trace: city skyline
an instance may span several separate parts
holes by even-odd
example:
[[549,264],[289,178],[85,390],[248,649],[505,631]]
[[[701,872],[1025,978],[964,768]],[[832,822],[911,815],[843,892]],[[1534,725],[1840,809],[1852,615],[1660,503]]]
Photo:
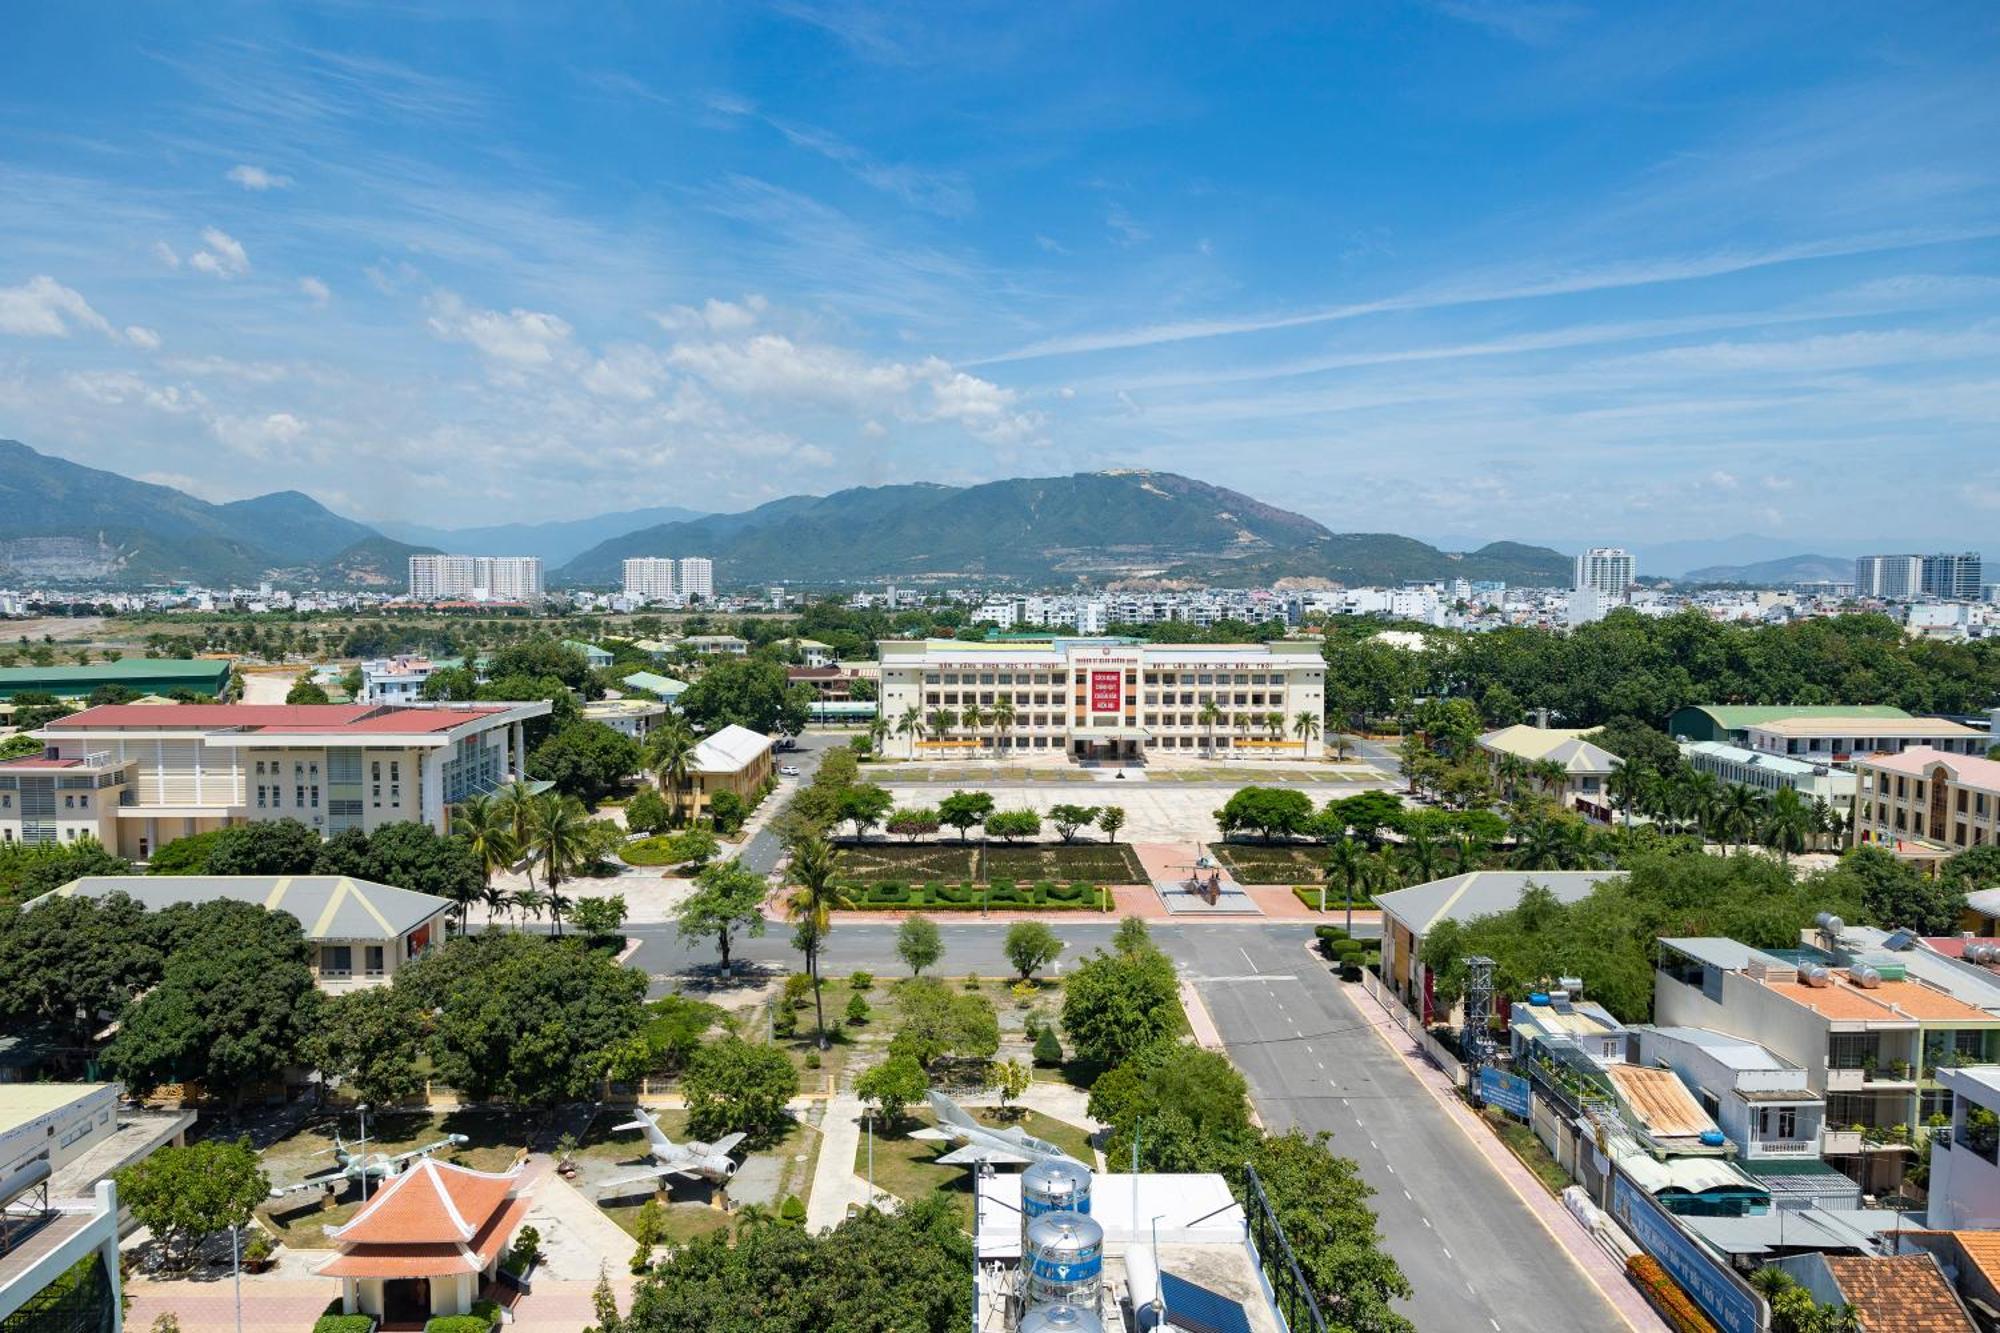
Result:
[[1935,481],[1870,496],[1867,546],[1974,547],[2000,504],[2000,477],[1978,448],[2000,416],[1988,372],[2000,319],[2000,221],[1991,202],[1995,20],[1979,7],[1682,9],[1672,17],[1440,1],[1334,13],[1278,12],[1219,23],[1190,11],[928,14],[805,3],[570,24],[538,13],[437,3],[409,13],[301,7],[28,14],[18,23],[0,166],[0,436],[220,500],[295,486],[360,519],[448,525],[590,515],[643,502],[738,510],[779,495],[906,480],[965,482],[1130,465],[1179,472],[1286,504],[1336,529],[1628,547],[1756,533],[1808,552],[1853,478],[1893,461]]

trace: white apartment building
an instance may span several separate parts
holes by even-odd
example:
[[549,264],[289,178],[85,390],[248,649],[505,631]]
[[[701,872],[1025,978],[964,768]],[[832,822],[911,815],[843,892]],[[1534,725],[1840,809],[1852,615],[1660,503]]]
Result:
[[475,601],[524,602],[540,601],[544,596],[542,560],[535,556],[480,556],[443,554],[409,556],[409,579],[411,599],[422,601],[467,600]]
[[0,841],[73,842],[88,835],[120,855],[140,860],[175,838],[257,820],[295,819],[327,837],[353,827],[368,831],[392,822],[418,821],[446,834],[453,803],[493,790],[526,771],[525,722],[550,712],[547,700],[518,703],[430,705],[103,705],[56,719],[34,735],[44,743],[44,755],[0,762]]
[[676,563],[672,558],[650,557],[627,558],[623,562],[623,591],[625,595],[645,602],[668,601],[677,596]]
[[[1320,727],[1297,728],[1300,713],[1323,717],[1325,666],[1318,641],[1276,641],[1268,644],[1166,645],[1115,640],[1055,638],[1045,642],[990,644],[946,640],[880,642],[881,714],[892,726],[887,753],[899,757],[971,754],[994,749],[1056,751],[1082,759],[1138,759],[1164,750],[1316,758],[1323,752]],[[1004,703],[1013,719],[1003,727],[992,722],[992,711]],[[980,717],[976,726],[963,723],[968,706]]]
[[712,559],[704,557],[686,557],[679,560],[676,573],[678,593],[685,598],[699,597],[706,601],[714,598],[714,568]]
[[1858,558],[1855,564],[1855,590],[1858,597],[1884,599],[1907,598],[1914,596],[1922,590],[1924,557],[1913,555],[1871,555]]
[[1634,582],[1635,564],[1633,555],[1624,548],[1598,547],[1589,549],[1575,558],[1573,587],[1577,589],[1592,589],[1610,599],[1623,599]]
[[1856,777],[1851,769],[1752,750],[1715,741],[1688,742],[1679,746],[1683,760],[1694,771],[1706,772],[1723,781],[1769,793],[1789,787],[1807,801],[1823,800],[1845,812],[1856,790]]

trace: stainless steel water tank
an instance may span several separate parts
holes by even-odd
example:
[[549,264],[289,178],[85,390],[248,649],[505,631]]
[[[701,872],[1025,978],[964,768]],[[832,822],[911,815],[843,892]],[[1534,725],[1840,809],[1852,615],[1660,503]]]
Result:
[[1103,1324],[1099,1317],[1089,1309],[1069,1304],[1053,1304],[1031,1308],[1018,1324],[1018,1333],[1103,1333]]
[[1102,1268],[1103,1228],[1088,1216],[1071,1212],[1049,1212],[1035,1219],[1027,1228],[1022,1260],[1027,1276],[1024,1294],[1028,1308],[1052,1304],[1072,1304],[1096,1308]]

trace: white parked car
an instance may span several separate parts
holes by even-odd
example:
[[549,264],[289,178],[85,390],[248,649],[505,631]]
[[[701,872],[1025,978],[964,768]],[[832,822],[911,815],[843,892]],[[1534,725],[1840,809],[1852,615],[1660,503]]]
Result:
[[800,776],[800,771],[796,766],[786,765],[779,768],[780,775],[786,777],[796,777]]

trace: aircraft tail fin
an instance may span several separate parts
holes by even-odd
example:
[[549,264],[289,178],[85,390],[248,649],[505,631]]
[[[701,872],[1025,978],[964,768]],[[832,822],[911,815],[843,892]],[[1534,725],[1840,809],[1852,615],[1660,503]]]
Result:
[[654,1115],[640,1107],[635,1110],[635,1119],[615,1126],[616,1131],[643,1130],[650,1145],[661,1148],[669,1148],[674,1146],[672,1141],[659,1126]]
[[962,1129],[972,1129],[981,1128],[973,1118],[951,1098],[942,1092],[932,1090],[926,1094],[929,1104],[940,1123]]

